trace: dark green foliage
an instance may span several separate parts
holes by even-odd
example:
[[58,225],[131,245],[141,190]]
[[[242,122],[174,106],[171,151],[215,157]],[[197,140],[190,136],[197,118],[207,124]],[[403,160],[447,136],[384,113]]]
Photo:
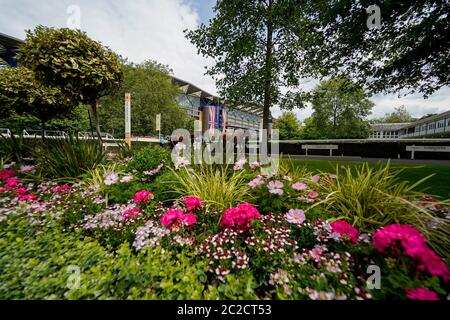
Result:
[[104,161],[105,157],[105,152],[101,146],[96,141],[82,140],[78,140],[74,138],[63,140],[53,140],[39,148],[37,148],[32,152],[37,161],[40,173],[44,176],[54,178],[76,178],[82,175],[88,170],[93,169]]
[[181,196],[173,190],[177,186],[178,180],[171,171],[166,170],[163,173],[156,177],[152,184],[151,190],[155,190],[154,194],[156,201],[168,202],[169,203]]
[[171,157],[170,152],[168,149],[158,146],[149,146],[144,148],[143,148],[137,152],[133,159],[129,164],[129,169],[133,169],[138,171],[141,175],[143,171],[149,171],[158,167],[163,161],[165,165],[171,165]]

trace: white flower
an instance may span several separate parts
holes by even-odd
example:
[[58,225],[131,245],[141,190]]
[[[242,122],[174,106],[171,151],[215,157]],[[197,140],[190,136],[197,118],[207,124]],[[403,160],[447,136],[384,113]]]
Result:
[[104,180],[104,184],[110,186],[108,185],[112,185],[118,182],[119,178],[119,177],[116,173],[110,172],[109,172],[104,175],[105,179]]

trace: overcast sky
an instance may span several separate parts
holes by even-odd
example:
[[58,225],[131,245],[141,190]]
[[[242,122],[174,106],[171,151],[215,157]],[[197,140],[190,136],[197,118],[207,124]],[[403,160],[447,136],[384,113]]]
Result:
[[[123,56],[134,62],[140,62],[150,59],[169,65],[175,76],[192,83],[213,94],[217,93],[213,79],[204,75],[205,67],[214,63],[198,55],[195,47],[184,37],[183,30],[196,28],[201,22],[207,23],[213,14],[214,0],[0,0],[0,32],[22,39],[25,37],[24,29],[32,29],[39,24],[56,27],[64,27],[77,21],[73,9],[73,4],[80,9],[80,27],[92,38],[101,42]],[[377,95],[371,98],[376,103],[371,117],[380,117],[403,104],[413,116],[418,117],[426,114],[442,112],[450,109],[450,88],[446,87],[425,100],[419,95],[411,95],[399,98],[395,95]],[[310,114],[312,110],[308,109],[295,111],[301,121]],[[275,117],[280,114],[280,110],[273,108],[272,112]],[[310,82],[304,86],[311,86]]]

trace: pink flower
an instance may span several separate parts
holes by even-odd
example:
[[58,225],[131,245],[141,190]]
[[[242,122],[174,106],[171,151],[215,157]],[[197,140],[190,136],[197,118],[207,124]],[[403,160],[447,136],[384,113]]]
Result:
[[160,221],[162,225],[166,226],[166,227],[174,223],[178,220],[178,218],[184,214],[182,210],[174,209],[170,209],[164,214],[163,215]]
[[188,226],[190,226],[196,223],[197,221],[197,216],[193,214],[184,214],[179,217],[179,221],[180,221]]
[[314,199],[318,197],[319,195],[319,193],[315,191],[312,191],[308,193],[308,197],[311,199]]
[[141,190],[135,194],[133,199],[135,204],[143,205],[147,204],[149,200],[153,199],[153,197],[154,197],[152,192],[145,190]]
[[19,196],[19,201],[24,201],[31,200],[36,198],[36,195],[32,194],[26,194],[28,195],[23,195]]
[[288,213],[286,215],[286,220],[291,223],[294,224],[301,224],[303,223],[305,219],[305,215],[303,210],[297,209],[290,209]]
[[359,231],[344,220],[339,220],[331,223],[331,228],[333,233],[337,233],[341,236],[345,237],[352,241],[353,243],[357,243],[358,239],[358,235]]
[[437,293],[433,291],[429,290],[425,288],[416,288],[414,289],[407,289],[406,291],[406,295],[407,299],[412,300],[439,300]]
[[16,188],[14,191],[19,195],[25,195],[27,192],[28,191],[27,188],[21,187],[20,188]]
[[4,171],[0,171],[0,179],[7,180],[5,179],[10,178],[16,176],[16,173],[14,171],[8,170],[2,170]]
[[258,176],[247,184],[249,185],[248,186],[252,189],[254,189],[258,187],[264,183],[264,178],[262,176]]
[[320,181],[321,177],[320,175],[315,175],[311,177],[311,180],[316,183]]
[[190,226],[196,223],[197,221],[197,216],[193,214],[184,214],[182,210],[176,209],[171,209],[165,213],[162,217],[160,221],[163,226],[168,227],[175,224],[182,223],[186,224],[186,225]]
[[285,192],[283,190],[284,184],[280,181],[276,180],[274,181],[270,181],[268,185],[269,192],[273,194],[281,195]]
[[260,167],[260,166],[259,162],[255,161],[251,163],[250,162],[250,167],[253,171],[254,170]]
[[304,183],[296,182],[298,183],[294,183],[292,186],[293,189],[299,191],[305,190],[309,187]]
[[11,178],[7,178],[6,181],[6,186],[10,188],[16,187],[21,181],[20,179],[13,177]]
[[247,229],[250,227],[250,223],[254,220],[259,218],[260,214],[254,206],[247,203],[243,203],[236,207],[227,209],[224,213],[221,220],[221,226],[227,228],[231,228],[235,227],[243,229]]
[[52,191],[52,192],[57,193],[63,191],[69,190],[70,188],[70,186],[66,184],[64,185],[58,186],[53,188]]
[[203,204],[199,197],[193,196],[191,196],[184,199],[183,202],[189,212],[190,212],[196,209],[201,209],[203,206]]
[[400,248],[405,254],[413,259],[419,271],[427,272],[433,276],[440,276],[447,282],[450,278],[450,273],[446,263],[429,248],[426,244],[426,239],[417,229],[412,226],[404,224],[392,224],[381,228],[373,234],[373,241],[372,243],[377,250],[383,253],[389,248],[393,250],[397,255]]
[[142,213],[141,209],[137,208],[130,208],[132,209],[128,209],[123,212],[123,217],[124,221],[126,221],[135,217],[136,217]]

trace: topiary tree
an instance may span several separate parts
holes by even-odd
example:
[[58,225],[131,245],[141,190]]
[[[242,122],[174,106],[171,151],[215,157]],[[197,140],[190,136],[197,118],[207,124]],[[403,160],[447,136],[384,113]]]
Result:
[[59,87],[63,93],[69,97],[75,105],[82,103],[90,105],[95,120],[97,135],[101,139],[97,108],[98,99],[112,92],[119,87],[122,81],[122,73],[120,61],[118,55],[100,43],[91,39],[83,32],[66,28],[57,29],[38,25],[33,31],[28,30],[25,43],[19,48],[17,58],[20,64],[34,71],[38,79],[46,84]]
[[70,113],[73,106],[69,97],[65,96],[58,87],[54,87],[46,86],[36,79],[33,71],[23,67],[11,68],[0,69],[0,102],[2,111],[0,115],[3,117],[13,114],[30,114],[41,120],[42,136],[44,140],[45,123],[51,119]]

